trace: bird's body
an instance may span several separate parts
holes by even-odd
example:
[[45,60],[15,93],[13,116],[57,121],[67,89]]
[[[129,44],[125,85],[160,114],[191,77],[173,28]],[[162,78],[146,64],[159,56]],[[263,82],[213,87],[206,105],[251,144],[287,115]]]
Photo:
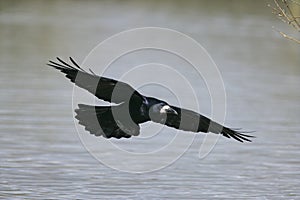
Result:
[[229,138],[233,138],[241,142],[246,141],[251,141],[249,138],[253,137],[221,125],[200,114],[193,111],[170,105],[166,102],[153,97],[148,97],[143,95],[126,83],[105,77],[98,76],[90,70],[91,73],[85,71],[70,57],[71,65],[58,58],[58,62],[49,61],[48,65],[60,70],[69,79],[78,86],[87,90],[98,98],[117,105],[103,106],[95,106],[79,104],[79,108],[75,110],[77,119],[79,120],[79,124],[83,125],[87,131],[96,136],[102,136],[106,138],[128,138],[139,135],[140,131],[139,124],[149,121],[160,123],[178,129],[185,131],[200,132],[211,132],[222,135]]

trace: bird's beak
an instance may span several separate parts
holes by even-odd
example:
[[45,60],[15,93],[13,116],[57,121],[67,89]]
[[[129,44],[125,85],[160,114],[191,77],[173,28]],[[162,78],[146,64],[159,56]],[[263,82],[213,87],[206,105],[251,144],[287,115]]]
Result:
[[172,108],[168,105],[166,105],[161,108],[163,109],[161,109],[163,113],[170,114],[178,115],[177,111]]

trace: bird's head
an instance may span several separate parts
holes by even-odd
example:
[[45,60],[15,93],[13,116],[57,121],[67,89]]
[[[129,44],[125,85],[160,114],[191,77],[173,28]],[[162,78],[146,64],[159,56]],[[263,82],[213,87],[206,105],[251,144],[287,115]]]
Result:
[[149,110],[149,114],[150,118],[154,121],[158,121],[161,122],[165,121],[168,115],[178,115],[177,111],[174,109],[169,105],[167,103],[161,102],[162,103],[158,103],[151,106]]
[[177,115],[178,114],[176,110],[175,110],[170,106],[166,104],[164,105],[159,105],[159,110],[160,114],[172,114]]

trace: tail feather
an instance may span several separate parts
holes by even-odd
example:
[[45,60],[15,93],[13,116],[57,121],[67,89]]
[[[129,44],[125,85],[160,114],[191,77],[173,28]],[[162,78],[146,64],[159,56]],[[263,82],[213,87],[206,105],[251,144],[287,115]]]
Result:
[[112,107],[116,108],[121,105],[115,106],[94,106],[79,104],[79,108],[75,110],[76,114],[75,118],[79,120],[79,124],[83,125],[87,131],[96,136],[102,136],[106,138],[110,138],[113,137],[118,139],[122,137],[129,138],[133,135],[139,135],[139,126],[136,124],[134,125],[123,122],[117,121],[115,119],[112,112]]

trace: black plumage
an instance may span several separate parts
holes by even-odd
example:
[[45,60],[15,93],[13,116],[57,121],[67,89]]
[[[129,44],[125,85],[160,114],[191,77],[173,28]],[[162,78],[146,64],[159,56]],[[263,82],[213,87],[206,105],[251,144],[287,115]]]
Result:
[[241,132],[221,125],[200,114],[193,111],[170,105],[166,102],[152,97],[143,96],[136,90],[126,83],[112,79],[98,76],[92,71],[88,72],[83,69],[70,57],[71,64],[67,63],[59,58],[57,58],[58,62],[50,61],[47,65],[59,70],[72,82],[78,86],[87,90],[98,98],[116,104],[108,106],[95,106],[79,104],[79,108],[75,110],[77,119],[79,120],[79,124],[83,125],[87,131],[96,136],[102,136],[108,138],[128,138],[139,135],[140,129],[139,124],[149,121],[160,123],[171,127],[185,131],[198,132],[210,132],[223,135],[228,138],[232,138],[241,142],[246,141],[251,142],[250,138],[254,136],[252,136]]

